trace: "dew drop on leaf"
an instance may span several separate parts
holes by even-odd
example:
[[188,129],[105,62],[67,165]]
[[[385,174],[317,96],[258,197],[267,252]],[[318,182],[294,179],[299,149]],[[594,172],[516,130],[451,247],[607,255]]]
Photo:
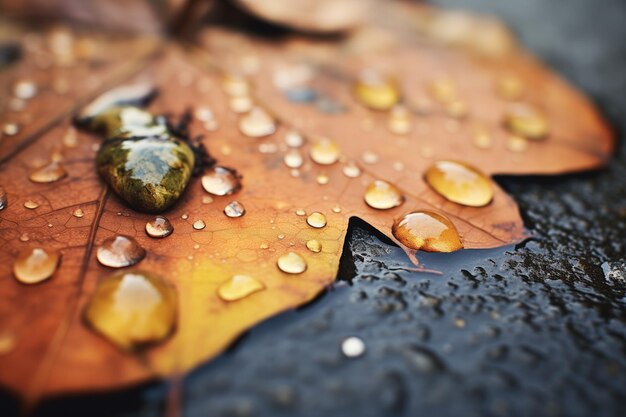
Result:
[[502,99],[514,101],[514,100],[518,100],[523,97],[524,91],[524,86],[522,81],[516,76],[508,75],[509,76],[504,76],[497,79],[495,85],[496,92]]
[[237,201],[232,201],[224,208],[224,212],[227,217],[234,218],[242,217],[245,213],[246,211],[244,205]]
[[121,235],[115,235],[104,240],[97,251],[97,258],[100,263],[105,266],[115,268],[120,268],[135,265],[145,257],[146,253],[145,249],[132,237]]
[[32,182],[41,183],[49,183],[57,181],[67,176],[67,172],[59,162],[51,162],[49,164],[37,169],[30,174],[29,178]]
[[283,255],[278,258],[277,263],[278,268],[283,272],[291,274],[299,274],[304,272],[307,268],[307,264],[303,257],[298,254],[294,252],[289,252]]
[[411,132],[412,127],[412,123],[408,109],[402,105],[397,105],[392,108],[389,114],[387,125],[390,132],[399,135],[405,135]]
[[240,117],[239,124],[239,128],[242,134],[249,137],[256,138],[264,137],[273,134],[276,130],[276,120],[264,109],[260,107],[254,107],[247,113]]
[[220,166],[215,166],[207,171],[205,175],[202,178],[201,182],[205,191],[216,196],[223,196],[232,194],[236,192],[242,187],[238,176],[234,170]]
[[493,138],[487,129],[482,127],[479,127],[474,130],[472,137],[472,142],[477,148],[482,149],[490,149],[493,145]]
[[307,249],[308,249],[312,252],[317,253],[321,252],[322,248],[322,245],[317,239],[307,240],[306,245]]
[[7,136],[13,136],[19,133],[19,125],[15,123],[5,123],[2,129],[2,133]]
[[151,273],[131,270],[117,272],[103,279],[98,285],[85,311],[85,318],[90,326],[120,348],[127,350],[162,341],[170,335],[175,327],[177,310],[177,296],[175,290],[160,277]]
[[77,208],[73,211],[72,215],[77,218],[81,218],[84,217],[85,213],[84,212],[81,208]]
[[193,224],[193,228],[196,230],[202,230],[206,227],[206,223],[201,219],[197,219]]
[[24,100],[28,100],[36,96],[38,91],[37,85],[33,81],[27,80],[20,80],[14,84],[13,93],[16,98]]
[[291,149],[285,153],[283,160],[286,166],[290,168],[298,168],[302,166],[303,162],[303,158],[301,153],[296,149]]
[[451,80],[447,79],[438,79],[431,82],[428,87],[430,93],[433,98],[440,103],[447,104],[451,102],[457,98],[457,93],[455,85]]
[[43,281],[51,277],[58,267],[60,256],[57,251],[40,247],[34,247],[22,251],[17,257],[13,266],[13,271],[16,279],[25,284],[35,284]]
[[36,202],[32,200],[28,200],[23,203],[25,208],[33,210],[39,207],[39,204]]
[[398,188],[388,182],[380,180],[374,180],[366,189],[364,199],[369,206],[376,209],[390,209],[401,205],[404,201],[404,197]]
[[326,226],[327,222],[325,215],[319,212],[312,212],[307,218],[307,225],[308,223],[311,227],[318,228],[322,228]]
[[330,179],[330,177],[325,173],[319,173],[316,178],[316,182],[321,185],[325,185],[329,183]]
[[295,148],[301,148],[304,143],[304,137],[297,131],[292,129],[287,132],[285,136],[285,143],[288,147]]
[[340,153],[340,149],[338,145],[333,141],[324,137],[323,139],[318,140],[311,145],[309,152],[311,159],[318,164],[323,165],[330,165],[335,163],[339,159]]
[[362,339],[352,336],[354,337],[349,337],[343,340],[341,346],[342,353],[349,358],[355,358],[360,356],[364,353],[366,348],[365,344]]
[[452,252],[463,248],[458,232],[452,222],[446,217],[440,214],[430,211],[415,211],[406,214],[395,221],[392,228],[392,232],[395,238],[402,244],[411,249],[432,252]]
[[265,288],[264,284],[252,277],[245,275],[235,275],[227,281],[221,284],[218,289],[218,294],[221,299],[225,301],[235,301],[246,297]]
[[507,138],[506,143],[506,147],[509,151],[516,152],[521,152],[525,151],[528,147],[528,140],[523,137],[515,135],[512,135]]
[[531,107],[523,105],[518,105],[513,107],[506,113],[504,121],[505,127],[513,134],[532,140],[540,140],[545,138],[549,133],[549,123],[543,114]]
[[156,216],[147,222],[146,221],[145,230],[148,236],[155,238],[164,238],[170,235],[174,230],[170,220],[163,216]]
[[240,75],[236,74],[225,74],[222,80],[222,84],[223,88],[227,95],[232,97],[239,96],[248,96],[251,92],[251,86],[248,80],[244,77]]
[[353,86],[353,92],[358,101],[366,107],[376,110],[390,110],[400,99],[400,93],[396,81],[392,78],[372,69],[367,69],[360,72]]
[[229,109],[235,113],[246,113],[252,110],[254,106],[254,102],[251,97],[247,96],[234,96],[229,99]]
[[492,201],[494,193],[491,182],[488,177],[477,169],[471,166],[460,162],[452,161],[438,161],[428,168],[424,174],[426,182],[438,193],[450,201],[467,206],[480,207],[487,205]]
[[356,163],[353,162],[349,162],[343,167],[342,171],[345,176],[349,178],[356,178],[360,176],[361,174],[361,170]]

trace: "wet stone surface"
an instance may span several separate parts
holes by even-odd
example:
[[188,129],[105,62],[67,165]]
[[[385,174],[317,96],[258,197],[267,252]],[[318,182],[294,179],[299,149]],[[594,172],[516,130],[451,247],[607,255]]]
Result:
[[[353,222],[337,285],[311,305],[280,316],[254,328],[219,359],[193,372],[184,380],[183,416],[417,416],[623,416],[626,379],[626,149],[622,144],[615,159],[601,172],[553,178],[498,179],[500,184],[517,200],[526,225],[536,237],[519,247],[457,253],[419,255],[428,268],[446,268],[441,276],[403,271],[410,266],[403,252],[371,232],[365,225]],[[442,0],[435,3],[499,13],[521,37],[522,41],[556,70],[593,97],[621,133],[626,127],[626,86],[625,5],[622,0],[550,2],[536,0],[520,2]],[[44,404],[37,414],[92,415],[162,416],[164,384],[85,399],[60,399]],[[342,340],[355,335],[364,341],[367,350],[359,358],[346,358],[341,351]]]

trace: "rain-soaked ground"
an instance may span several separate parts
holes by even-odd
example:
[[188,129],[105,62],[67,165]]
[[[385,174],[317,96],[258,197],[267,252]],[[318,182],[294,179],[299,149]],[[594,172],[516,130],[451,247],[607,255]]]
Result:
[[[443,275],[418,274],[401,269],[410,267],[402,251],[375,234],[358,220],[352,222],[338,283],[310,306],[282,315],[252,330],[219,359],[193,372],[183,381],[182,410],[183,416],[508,416],[623,416],[626,402],[626,148],[620,145],[617,156],[605,171],[553,178],[503,178],[498,181],[517,199],[526,224],[535,237],[519,247],[424,256],[420,258],[428,267],[444,271]],[[622,0],[522,0],[443,0],[436,3],[493,12],[504,18],[530,49],[592,97],[620,133],[626,129],[626,3]],[[44,404],[37,414],[72,416],[162,416],[166,386],[157,385],[97,397],[62,399]],[[341,351],[341,342],[348,336],[360,336],[367,348],[359,358],[346,358]],[[3,415],[11,415],[12,401],[0,403]]]

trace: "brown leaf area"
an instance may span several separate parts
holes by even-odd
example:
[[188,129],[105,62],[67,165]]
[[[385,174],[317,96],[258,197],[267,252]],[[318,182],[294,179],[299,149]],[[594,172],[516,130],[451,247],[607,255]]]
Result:
[[[114,51],[105,62],[95,67],[88,62],[57,70],[72,80],[72,89],[58,96],[51,91],[52,71],[34,66],[30,52],[20,63],[0,73],[0,89],[6,95],[15,80],[26,76],[37,81],[42,92],[20,113],[2,109],[1,124],[25,117],[19,134],[0,138],[0,180],[8,195],[9,206],[0,212],[0,332],[14,336],[15,348],[0,355],[0,383],[31,400],[65,392],[112,389],[152,379],[181,374],[218,355],[246,329],[271,316],[306,303],[334,281],[349,219],[358,216],[389,236],[394,218],[414,209],[427,209],[445,213],[455,225],[467,249],[490,248],[521,241],[526,235],[515,202],[494,183],[495,199],[486,208],[465,207],[448,201],[430,189],[423,179],[423,171],[436,159],[455,159],[469,162],[489,174],[554,174],[601,167],[614,147],[610,131],[587,100],[517,47],[496,57],[418,36],[413,24],[425,12],[411,9],[397,29],[379,28],[378,36],[391,39],[386,45],[370,45],[371,32],[360,32],[340,42],[292,37],[269,41],[212,28],[199,35],[199,46],[186,49],[165,43],[154,57],[154,45],[146,40],[102,41]],[[155,114],[179,115],[189,108],[210,107],[220,127],[214,132],[205,132],[199,120],[192,123],[191,133],[204,133],[203,141],[218,164],[235,168],[244,177],[241,191],[206,204],[199,178],[193,178],[181,200],[165,214],[174,225],[174,233],[162,241],[149,238],[143,229],[151,216],[130,210],[98,178],[93,160],[100,137],[79,131],[77,147],[64,147],[62,138],[71,127],[71,113],[105,88],[131,80],[151,80],[161,92],[150,108]],[[86,326],[81,315],[98,282],[113,272],[96,261],[93,249],[115,233],[134,236],[149,254],[137,267],[157,272],[176,288],[179,298],[177,327],[171,338],[159,345],[133,353],[123,352]],[[357,71],[368,66],[395,75],[407,104],[427,97],[427,81],[443,76],[454,80],[471,110],[467,118],[454,121],[439,111],[411,116],[422,128],[402,137],[388,133],[386,113],[367,110],[354,100],[350,88]],[[508,136],[500,121],[508,104],[493,93],[493,79],[513,71],[524,83],[528,95],[523,99],[543,109],[551,123],[551,134],[545,141],[529,142],[525,152],[512,152],[505,147]],[[250,73],[255,99],[280,121],[276,134],[260,139],[246,137],[238,130],[239,115],[230,110],[222,85],[223,72],[235,69],[252,56],[260,65]],[[291,103],[272,83],[273,71],[280,66],[301,62],[313,64],[318,68],[312,85],[345,105],[347,112],[327,115],[309,104]],[[51,279],[34,286],[21,285],[12,275],[12,264],[18,252],[32,244],[55,248],[62,253],[61,265]],[[375,179],[383,179],[399,186],[407,199],[400,207],[383,211],[372,209],[363,202],[364,188]],[[265,289],[235,302],[225,302],[217,296],[217,287],[235,274],[249,275],[264,283]],[[312,140],[323,135],[339,143],[344,160],[329,166],[318,166],[306,156]],[[301,150],[306,159],[297,177],[283,164],[285,134],[295,127],[309,140]],[[60,149],[68,177],[54,183],[37,184],[28,180],[29,173]],[[290,250],[306,259],[309,268],[300,275],[288,275],[277,269],[276,259]],[[492,130],[495,144],[489,150],[472,146],[472,132],[478,123]],[[296,210],[324,213],[329,224],[320,230],[308,226]],[[236,219],[225,217],[222,209],[234,199],[246,206],[246,215]],[[342,172],[344,163],[354,159],[364,172],[359,178],[347,178]],[[304,244],[314,238],[322,243],[321,253],[309,252]],[[374,164],[362,163],[363,152],[374,152],[380,159]],[[195,230],[191,224],[200,218],[208,224],[204,230]],[[41,204],[32,211],[23,206],[28,199]],[[315,181],[321,173],[329,177],[327,185]],[[77,207],[86,213],[81,219],[71,215]],[[276,150],[268,153],[258,151],[262,145]]]

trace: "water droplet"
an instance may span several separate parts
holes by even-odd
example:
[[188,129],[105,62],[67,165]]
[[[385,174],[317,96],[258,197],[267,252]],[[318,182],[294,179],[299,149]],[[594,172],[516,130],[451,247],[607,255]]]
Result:
[[345,176],[349,178],[356,178],[360,176],[361,174],[361,170],[356,163],[352,162],[348,162],[343,168],[342,171]]
[[397,240],[410,249],[421,250],[432,252],[452,252],[463,248],[460,238],[456,229],[451,221],[446,217],[440,214],[429,211],[415,211],[406,214],[395,221],[391,231]]
[[286,166],[290,168],[297,168],[301,167],[304,161],[302,156],[300,152],[299,151],[295,149],[291,149],[285,153],[283,160]]
[[1,185],[0,187],[0,210],[2,210],[6,208],[8,204],[8,197],[5,190]]
[[478,127],[473,131],[472,141],[475,146],[481,149],[487,149],[493,147],[493,137],[487,129],[482,127]]
[[242,114],[251,111],[254,106],[254,102],[251,97],[247,96],[236,96],[230,98],[229,102],[229,106],[230,110],[236,113]]
[[181,215],[181,219],[186,220],[189,218],[189,215],[185,213]]
[[497,79],[495,86],[497,94],[502,98],[506,100],[512,100],[510,101],[518,100],[523,97],[524,91],[524,87],[523,82],[519,78],[515,76],[509,75]]
[[460,100],[456,100],[456,99],[446,104],[446,112],[450,117],[454,118],[459,119],[463,118],[467,116],[469,111],[468,107],[466,103]]
[[84,212],[81,208],[77,208],[72,212],[73,216],[77,218],[81,218],[84,217],[85,213]]
[[379,159],[379,155],[374,152],[370,151],[367,151],[363,153],[362,158],[363,162],[370,165],[378,163]]
[[264,137],[273,134],[276,130],[276,121],[267,111],[260,107],[253,107],[250,112],[242,116],[239,121],[239,130],[246,136],[255,138]]
[[221,166],[214,166],[201,178],[202,185],[205,191],[216,196],[223,196],[232,194],[238,191],[241,187],[241,183],[235,170]]
[[355,337],[348,337],[342,341],[341,348],[342,352],[346,357],[351,358],[355,358],[360,356],[364,353],[366,348],[365,344],[361,338]]
[[15,123],[5,123],[2,130],[3,134],[7,136],[13,136],[19,133],[19,125]]
[[528,146],[528,141],[526,138],[514,135],[512,135],[507,138],[506,145],[507,149],[513,152],[522,152],[526,150]]
[[37,85],[33,81],[27,80],[22,80],[15,83],[13,89],[13,93],[16,98],[24,100],[28,100],[36,96],[38,91]]
[[480,207],[487,205],[492,201],[494,194],[492,184],[488,177],[477,169],[469,165],[460,162],[450,161],[438,161],[427,169],[425,173],[425,180],[435,191],[450,201],[467,206]]
[[256,279],[246,275],[235,275],[227,281],[221,284],[218,289],[218,294],[221,299],[225,301],[234,301],[242,299],[254,293],[262,290],[265,288],[264,284]]
[[170,235],[174,230],[174,229],[171,223],[166,217],[161,216],[157,216],[152,219],[145,224],[145,230],[148,236],[155,238],[164,238]]
[[279,269],[283,272],[291,274],[298,274],[302,273],[307,269],[307,265],[305,260],[298,254],[294,252],[288,252],[288,253],[279,257],[277,261],[277,265]]
[[240,75],[236,74],[228,74],[223,77],[222,84],[225,92],[230,96],[245,96],[250,95],[252,89],[250,84],[248,80],[244,77]]
[[52,228],[53,226],[53,224],[52,223],[48,223],[47,226],[48,228]]
[[85,319],[94,329],[120,348],[129,350],[162,341],[171,334],[176,322],[177,298],[175,290],[160,277],[151,273],[131,270],[118,272],[105,278],[99,283],[85,311]]
[[206,107],[200,107],[195,110],[194,115],[196,119],[202,122],[208,122],[214,120],[214,114],[212,110],[210,108]]
[[389,131],[395,134],[400,135],[405,135],[409,133],[412,128],[412,124],[409,111],[405,106],[401,105],[395,105],[389,114],[388,123],[388,127]]
[[59,162],[52,162],[32,172],[29,178],[32,182],[41,183],[48,183],[57,181],[67,176],[67,173],[63,167]]
[[209,204],[213,202],[214,201],[212,197],[210,196],[203,196],[202,199],[202,203],[205,204]]
[[30,240],[28,233],[22,233],[19,238],[20,241],[22,242],[26,242]]
[[0,336],[0,356],[5,355],[13,351],[17,343],[15,335],[11,333],[2,333]]
[[429,91],[433,98],[442,104],[446,104],[451,102],[457,98],[457,93],[456,88],[454,84],[451,80],[445,79],[439,79],[435,80],[429,84]]
[[359,102],[365,106],[375,110],[387,110],[392,108],[400,99],[400,93],[396,81],[392,78],[384,75],[372,69],[368,69],[361,72],[358,76],[353,86],[353,91]]
[[296,215],[301,216],[302,216],[306,215],[306,211],[303,209],[298,209],[295,211]]
[[246,212],[245,208],[240,202],[236,201],[232,201],[224,208],[224,212],[227,217],[234,218],[242,217],[245,213]]
[[322,248],[322,244],[317,240],[314,239],[306,241],[306,245],[307,249],[308,249],[312,252],[317,253],[321,252]]
[[312,144],[309,151],[311,159],[315,162],[321,165],[330,165],[334,163],[339,159],[340,153],[340,149],[338,145],[334,142],[328,139],[324,138],[319,140]]
[[78,135],[76,129],[72,127],[69,127],[63,136],[62,141],[64,146],[68,147],[69,148],[73,148],[77,146],[78,142]]
[[24,207],[28,209],[35,209],[39,207],[39,204],[36,202],[32,200],[28,200],[24,202]]
[[311,227],[318,228],[322,228],[326,226],[327,222],[325,215],[319,212],[312,212],[307,218],[307,222]]
[[115,268],[120,268],[135,265],[145,257],[146,253],[145,249],[139,245],[137,241],[131,237],[122,235],[115,235],[104,240],[97,251],[97,258],[100,263],[105,266]]
[[321,185],[327,185],[330,179],[328,175],[324,173],[320,173],[316,178],[317,183]]
[[205,228],[206,227],[206,223],[201,219],[197,219],[193,224],[193,228],[196,230],[201,230]]
[[546,118],[539,111],[528,106],[519,105],[514,107],[505,115],[504,124],[513,134],[521,136],[527,139],[536,140],[544,139],[549,134],[549,124]]
[[13,265],[13,271],[17,280],[25,284],[35,284],[43,281],[51,277],[58,267],[60,256],[57,251],[38,247],[33,247],[20,252]]
[[340,213],[342,212],[342,208],[339,206],[334,206],[332,209],[333,212],[336,213]]
[[367,188],[364,197],[366,203],[371,207],[377,209],[390,209],[401,205],[404,201],[404,197],[398,188],[393,185],[381,180],[374,180]]

